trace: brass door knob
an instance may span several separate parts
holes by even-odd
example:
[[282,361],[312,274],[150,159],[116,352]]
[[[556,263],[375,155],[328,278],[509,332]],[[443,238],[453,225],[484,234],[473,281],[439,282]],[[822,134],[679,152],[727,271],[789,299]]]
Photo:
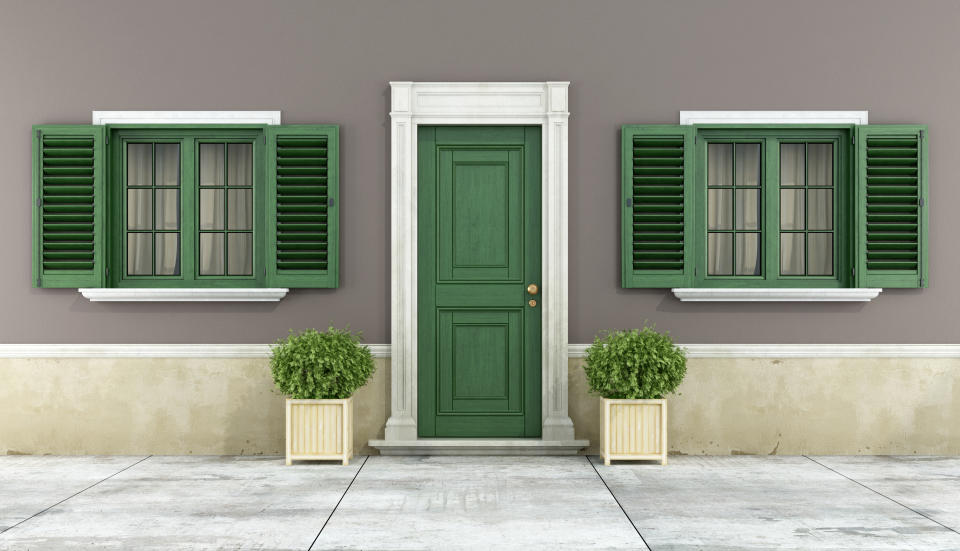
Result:
[[529,306],[532,307],[536,307],[537,303],[536,300],[531,299],[531,300],[528,301]]
[[539,290],[539,287],[535,284],[529,284],[526,290],[531,295],[537,295]]

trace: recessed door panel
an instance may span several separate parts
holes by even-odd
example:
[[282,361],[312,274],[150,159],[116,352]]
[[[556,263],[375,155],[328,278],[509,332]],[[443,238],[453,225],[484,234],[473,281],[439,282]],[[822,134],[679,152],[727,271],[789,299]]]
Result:
[[525,290],[530,283],[540,284],[540,127],[419,127],[418,230],[419,284],[418,428],[421,437],[535,437],[540,435],[540,299]]

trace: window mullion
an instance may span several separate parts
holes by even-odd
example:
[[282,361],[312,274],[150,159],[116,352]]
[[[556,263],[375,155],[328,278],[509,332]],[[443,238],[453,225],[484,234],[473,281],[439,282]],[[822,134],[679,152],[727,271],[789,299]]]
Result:
[[775,286],[779,279],[780,257],[780,175],[779,140],[770,138],[763,138],[765,156],[764,165],[765,172],[762,183],[764,208],[762,228],[764,228],[763,245],[765,282],[770,286]]
[[198,236],[196,232],[198,213],[196,206],[199,187],[195,168],[199,160],[196,145],[196,138],[181,140],[181,201],[182,205],[181,228],[181,272],[183,281],[196,282],[196,253]]

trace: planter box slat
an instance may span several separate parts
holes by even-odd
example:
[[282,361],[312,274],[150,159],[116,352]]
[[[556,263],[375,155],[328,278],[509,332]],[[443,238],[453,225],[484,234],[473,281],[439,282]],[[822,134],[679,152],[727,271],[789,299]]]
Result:
[[611,460],[657,460],[665,465],[667,461],[667,407],[665,399],[653,400],[631,400],[603,399],[603,429],[602,453],[605,465],[610,465]]
[[353,416],[352,399],[332,400],[301,400],[287,399],[286,404],[286,464],[290,465],[295,460],[340,460],[346,466],[353,454],[352,435]]

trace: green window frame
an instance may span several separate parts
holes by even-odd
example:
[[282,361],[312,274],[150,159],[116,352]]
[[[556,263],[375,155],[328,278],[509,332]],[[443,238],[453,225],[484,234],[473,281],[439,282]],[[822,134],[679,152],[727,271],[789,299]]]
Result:
[[[928,163],[926,126],[915,125],[772,125],[713,124],[707,125],[626,125],[622,127],[621,285],[626,288],[700,287],[705,288],[793,288],[926,287],[928,283]],[[759,144],[759,186],[736,185],[736,144]],[[788,225],[781,218],[781,197],[806,202],[815,195],[820,205],[831,204],[832,220],[819,217],[814,224],[810,209],[802,209],[802,226]],[[708,185],[710,144],[730,144],[730,180],[721,187]],[[803,144],[804,176],[803,184],[781,182],[781,146]],[[829,144],[832,158],[832,172],[827,180],[821,168],[816,186],[810,183],[807,167],[812,144]],[[759,260],[738,274],[735,267],[737,234],[757,234]],[[736,212],[739,190],[759,189],[758,222],[740,227]],[[712,271],[708,255],[710,234],[729,234],[730,268],[719,269],[715,259]],[[709,188],[719,197],[722,191],[730,204],[729,220],[708,227]],[[832,269],[829,275],[809,272],[825,272],[825,254],[813,268],[808,260],[811,238],[824,249],[831,242]],[[781,251],[788,240],[803,247],[801,261],[781,267]]]
[[[339,127],[332,125],[39,125],[34,127],[34,287],[213,288],[243,287],[334,288],[339,285]],[[158,180],[157,153],[159,144],[176,145],[179,156],[179,179],[176,186]],[[214,156],[222,173],[213,185],[201,183],[201,145],[221,146],[222,156]],[[128,179],[127,148],[132,144],[150,144],[149,168],[142,161],[133,186]],[[231,177],[229,156],[250,153],[250,177],[240,171]],[[142,256],[129,263],[127,239],[149,243],[149,259]],[[201,203],[212,200],[223,216],[214,216],[208,207],[206,225],[201,224]],[[174,263],[168,253],[162,263],[156,249],[162,240],[176,250]],[[206,252],[207,263],[201,261],[201,241],[221,245]],[[139,205],[137,215],[128,218],[130,200]],[[178,190],[175,218],[170,211],[174,190]],[[230,256],[231,244],[248,255]],[[222,251],[223,259],[216,261],[216,250]]]

